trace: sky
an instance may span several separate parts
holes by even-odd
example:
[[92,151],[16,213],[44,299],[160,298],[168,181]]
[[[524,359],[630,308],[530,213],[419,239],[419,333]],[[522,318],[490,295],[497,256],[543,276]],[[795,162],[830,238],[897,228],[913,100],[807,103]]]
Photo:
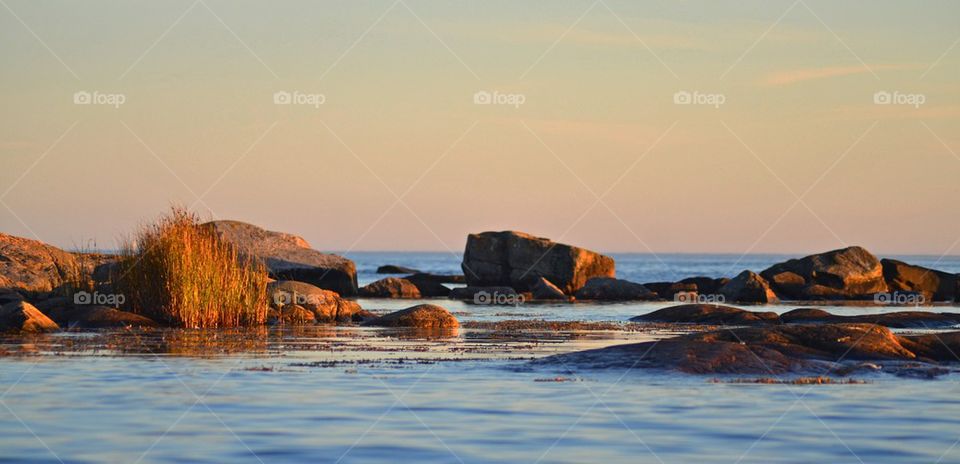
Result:
[[468,233],[511,228],[606,252],[809,253],[858,244],[880,254],[960,255],[960,182],[960,3],[953,1],[621,1],[617,0],[541,1],[249,1],[235,0],[101,1],[3,0],[0,4],[0,231],[61,245],[113,248],[120,237],[176,204],[190,207],[204,218],[241,220],[302,236],[320,250],[431,250],[461,252]]

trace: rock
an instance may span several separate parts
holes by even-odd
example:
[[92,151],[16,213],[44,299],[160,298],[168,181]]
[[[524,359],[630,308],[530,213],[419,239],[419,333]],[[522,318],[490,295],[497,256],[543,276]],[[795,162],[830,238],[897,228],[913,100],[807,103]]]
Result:
[[68,283],[72,274],[80,269],[81,264],[73,254],[41,242],[0,233],[0,290],[5,292],[14,291],[31,294],[51,292]]
[[63,309],[55,310],[47,313],[61,326],[69,328],[113,328],[136,327],[159,327],[158,323],[151,319],[141,315],[120,310],[106,306],[90,305],[78,305]]
[[764,278],[751,271],[744,271],[741,273],[718,290],[719,294],[723,296],[726,301],[748,303],[770,303],[778,301],[777,296]]
[[702,324],[727,325],[749,325],[765,323],[779,323],[778,315],[773,312],[754,312],[727,306],[707,304],[687,304],[661,309],[648,314],[635,317],[629,320],[633,322],[697,323]]
[[568,295],[573,294],[594,277],[613,277],[615,273],[614,259],[592,251],[519,232],[506,231],[502,232],[486,232],[468,235],[462,266],[469,286],[508,286],[523,291],[529,290],[539,277],[546,278]]
[[360,296],[376,298],[420,298],[421,294],[417,286],[407,280],[393,277],[382,279],[361,288],[359,292]]
[[279,322],[286,325],[307,325],[316,323],[316,315],[314,312],[299,305],[286,305],[279,311]]
[[608,277],[595,277],[587,281],[585,285],[576,292],[575,296],[577,300],[596,300],[619,301],[644,300],[655,300],[659,297],[641,284]]
[[312,249],[306,241],[298,236],[265,230],[253,225],[237,221],[213,221],[204,225],[210,227],[224,240],[235,245],[240,253],[259,258],[263,260],[271,276],[279,280],[292,280],[309,283],[318,287],[336,292],[344,296],[352,296],[357,294],[356,268],[353,261],[337,255],[323,253]]
[[816,308],[802,308],[790,311],[781,315],[780,320],[784,323],[853,323],[874,324],[892,328],[939,328],[948,327],[960,324],[960,313],[936,313],[924,311],[904,311],[876,314],[847,316],[835,315]]
[[14,301],[0,307],[0,331],[5,332],[16,332],[33,333],[50,332],[59,330],[59,326],[35,307],[29,303],[24,301]]
[[0,307],[8,303],[19,301],[23,301],[24,299],[22,295],[16,292],[11,292],[7,293],[0,293]]
[[420,273],[420,271],[416,269],[406,267],[397,265],[384,265],[378,267],[376,273],[381,274],[409,274]]
[[674,300],[677,294],[691,294],[695,295],[698,291],[698,286],[694,283],[672,282],[654,282],[650,283],[643,283],[644,286],[658,295],[660,299],[670,300]]
[[391,313],[364,323],[364,325],[390,327],[409,327],[425,329],[442,329],[455,328],[459,327],[459,323],[455,317],[447,310],[440,306],[428,304],[422,304],[399,311]]
[[413,284],[418,290],[422,297],[447,297],[451,289],[440,282],[450,280],[458,277],[462,278],[462,276],[438,276],[430,274],[418,273],[407,276],[403,279]]
[[881,263],[883,271],[883,276],[890,292],[918,292],[922,294],[926,301],[952,301],[957,297],[958,275],[905,263],[901,261],[889,259],[882,259]]
[[[916,361],[917,355],[903,345],[920,346],[919,342],[896,336],[887,328],[865,324],[800,325],[789,324],[729,329],[685,335],[660,341],[621,345],[586,351],[551,356],[535,362],[541,364],[611,369],[654,368],[701,374],[777,374],[808,371],[825,374],[825,369],[836,368],[840,359],[852,361]],[[926,340],[922,340],[932,351],[936,349]]]
[[523,296],[510,287],[463,287],[450,290],[449,299],[472,302],[475,304],[502,304],[513,305],[523,302]]
[[353,315],[361,309],[359,305],[352,301],[342,298],[333,291],[322,289],[307,283],[287,280],[278,280],[267,285],[268,292],[271,306],[282,310],[286,305],[299,305],[313,312],[317,322],[350,322]]
[[804,300],[819,299],[872,299],[875,293],[887,292],[887,285],[884,279],[882,265],[877,258],[862,247],[855,246],[778,263],[761,272],[761,276],[768,280],[777,294],[784,298]]
[[404,278],[413,282],[430,282],[444,284],[463,284],[467,282],[464,275],[458,275],[436,274],[419,272],[411,275],[405,276]]
[[370,311],[362,309],[353,314],[352,319],[353,323],[363,323],[374,319],[380,316]]
[[533,299],[542,300],[566,300],[567,296],[556,286],[548,280],[542,277],[541,276],[531,289],[532,297]]
[[695,284],[697,287],[696,291],[700,294],[705,295],[709,294],[712,295],[718,294],[721,287],[731,280],[727,278],[714,278],[699,276],[693,277],[683,279],[678,283],[687,284]]

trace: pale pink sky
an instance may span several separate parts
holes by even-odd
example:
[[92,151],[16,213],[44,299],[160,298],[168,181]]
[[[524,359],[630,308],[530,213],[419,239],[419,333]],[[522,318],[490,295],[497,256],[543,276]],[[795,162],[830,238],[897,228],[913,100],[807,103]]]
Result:
[[[366,1],[362,2],[88,2],[7,0],[11,11],[0,9],[2,123],[0,127],[0,230],[69,247],[90,240],[111,249],[117,237],[176,203],[191,205],[204,217],[237,219],[304,236],[317,248],[332,250],[461,250],[468,232],[516,229],[606,251],[804,253],[859,243],[878,253],[960,254],[960,211],[955,208],[960,175],[960,35],[957,2],[829,1],[509,2]],[[494,92],[522,96],[522,105],[473,103],[476,91]],[[80,90],[102,97],[122,93],[121,106],[73,103]],[[310,102],[309,94],[323,94],[323,104],[274,104],[278,90]]]

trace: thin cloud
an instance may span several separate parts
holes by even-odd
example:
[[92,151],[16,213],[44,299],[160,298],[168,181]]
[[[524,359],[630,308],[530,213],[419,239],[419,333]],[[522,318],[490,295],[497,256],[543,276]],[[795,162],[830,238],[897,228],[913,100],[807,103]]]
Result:
[[913,64],[892,64],[888,65],[872,65],[869,69],[864,65],[853,66],[812,68],[798,69],[768,73],[761,81],[761,85],[771,87],[791,85],[802,82],[862,74],[884,70],[905,70],[920,69],[919,65]]

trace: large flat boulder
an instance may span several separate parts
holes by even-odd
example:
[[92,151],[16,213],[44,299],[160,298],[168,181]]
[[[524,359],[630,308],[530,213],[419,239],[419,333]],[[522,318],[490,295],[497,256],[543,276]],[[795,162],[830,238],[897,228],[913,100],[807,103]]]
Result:
[[529,291],[541,276],[553,283],[566,294],[571,295],[584,286],[589,279],[596,277],[613,277],[615,273],[615,264],[612,258],[589,250],[514,231],[486,232],[468,235],[462,266],[469,286],[508,286],[521,291]]
[[881,263],[883,271],[883,275],[890,292],[918,292],[928,301],[952,301],[957,297],[958,275],[919,266],[911,265],[901,261],[889,259],[882,259]]
[[651,313],[631,318],[630,321],[635,322],[689,323],[719,325],[750,325],[771,323],[775,324],[780,322],[777,314],[773,312],[755,312],[727,306],[707,304],[686,304],[661,309]]
[[213,228],[222,239],[234,245],[241,253],[261,259],[265,264],[271,276],[280,280],[292,280],[309,283],[325,289],[334,291],[343,296],[356,296],[358,288],[355,265],[353,261],[337,255],[320,252],[311,248],[307,242],[299,236],[266,230],[251,224],[237,221],[222,220],[209,222],[204,225]]
[[308,283],[285,280],[271,282],[267,288],[270,305],[282,312],[288,306],[299,306],[313,312],[317,322],[329,323],[334,322],[352,322],[353,315],[362,309],[356,302],[341,297],[335,292],[317,287]]
[[42,333],[59,330],[59,326],[55,322],[45,315],[38,309],[29,303],[24,301],[16,301],[7,304],[0,307],[0,332]]
[[459,322],[449,311],[440,306],[428,304],[423,304],[384,315],[366,322],[362,325],[389,327],[406,327],[424,329],[450,329],[459,327]]
[[81,265],[74,254],[42,242],[0,233],[0,292],[15,291],[28,294],[48,293],[66,284],[72,275]]
[[775,292],[783,299],[813,300],[872,299],[876,293],[887,292],[887,285],[883,275],[883,268],[878,258],[862,247],[854,246],[846,248],[777,263],[759,274],[769,282]]

